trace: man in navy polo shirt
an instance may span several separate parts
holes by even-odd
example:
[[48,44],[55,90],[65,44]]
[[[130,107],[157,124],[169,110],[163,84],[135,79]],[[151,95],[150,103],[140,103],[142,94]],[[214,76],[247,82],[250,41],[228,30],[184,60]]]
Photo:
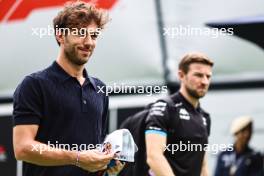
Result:
[[[107,169],[107,166],[114,157],[114,153],[106,154],[102,153],[94,149],[96,145],[101,143],[106,134],[106,126],[108,106],[108,97],[98,89],[106,85],[99,80],[88,75],[85,69],[85,65],[91,56],[96,45],[96,40],[98,35],[103,27],[108,21],[107,13],[81,1],[67,4],[63,10],[55,17],[53,21],[56,32],[55,37],[60,47],[58,56],[52,65],[45,69],[25,77],[14,93],[14,105],[13,118],[14,122],[13,135],[14,151],[15,155],[18,160],[23,160],[23,176],[88,176],[97,175],[97,171]],[[123,166],[119,161],[116,166],[106,171],[110,174],[114,174],[119,172]]]
[[187,53],[182,59],[179,64],[178,76],[181,83],[179,92],[172,95],[173,106],[163,101],[158,101],[152,105],[146,120],[146,129],[145,134],[146,140],[147,162],[150,167],[149,174],[157,176],[208,176],[208,171],[204,147],[208,142],[208,137],[210,133],[210,125],[211,123],[209,114],[204,111],[200,106],[199,99],[205,96],[209,87],[212,73],[213,62],[205,55],[201,53]]

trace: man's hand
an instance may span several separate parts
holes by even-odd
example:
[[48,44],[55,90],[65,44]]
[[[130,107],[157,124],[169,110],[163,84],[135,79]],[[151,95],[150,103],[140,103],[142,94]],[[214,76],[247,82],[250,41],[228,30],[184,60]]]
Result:
[[107,173],[110,175],[116,175],[124,168],[125,164],[124,162],[123,164],[119,161],[117,160],[115,161],[116,165],[115,166],[108,169],[107,168]]
[[90,172],[96,172],[101,170],[105,170],[107,167],[107,166],[114,157],[114,153],[106,154],[104,154],[100,152],[97,150],[89,150],[85,151],[81,151],[79,155],[79,167]]

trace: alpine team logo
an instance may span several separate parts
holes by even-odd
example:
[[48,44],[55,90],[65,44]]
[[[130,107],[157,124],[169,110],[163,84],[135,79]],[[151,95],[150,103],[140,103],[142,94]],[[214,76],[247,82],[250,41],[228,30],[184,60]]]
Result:
[[0,162],[5,162],[7,160],[7,156],[6,151],[4,147],[0,145]]
[[186,120],[190,120],[190,116],[188,112],[185,110],[187,109],[181,108],[179,112],[179,115],[180,119]]
[[[0,0],[0,23],[3,22],[8,22],[16,20],[22,20],[28,17],[33,10],[35,10],[54,7],[61,6],[70,0]],[[96,6],[105,9],[111,9],[115,4],[118,0],[83,0],[86,2],[90,2],[96,4]]]

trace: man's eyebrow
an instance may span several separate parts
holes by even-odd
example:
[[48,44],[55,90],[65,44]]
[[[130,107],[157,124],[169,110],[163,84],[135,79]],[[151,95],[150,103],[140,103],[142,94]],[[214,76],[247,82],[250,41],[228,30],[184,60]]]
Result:
[[89,30],[86,32],[90,34],[94,34],[99,35],[97,34],[101,33],[96,30],[93,31]]
[[199,75],[203,75],[210,76],[211,78],[212,74],[213,73],[209,73],[209,74],[195,71],[194,74]]
[[195,71],[194,70],[194,74],[198,74],[202,75],[203,73]]

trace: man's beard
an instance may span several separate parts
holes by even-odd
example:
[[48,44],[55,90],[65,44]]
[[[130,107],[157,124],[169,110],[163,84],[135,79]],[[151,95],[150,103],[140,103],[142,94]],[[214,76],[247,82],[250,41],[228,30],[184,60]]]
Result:
[[[66,50],[65,48],[64,52],[68,61],[75,65],[81,66],[87,63],[88,61],[88,59],[84,59],[78,58],[77,53],[74,47],[73,46],[70,50]],[[89,57],[91,56],[86,56]]]
[[192,97],[196,99],[199,99],[205,96],[205,92],[203,95],[199,95],[199,94],[196,90],[189,88],[186,86],[186,90],[188,94]]

